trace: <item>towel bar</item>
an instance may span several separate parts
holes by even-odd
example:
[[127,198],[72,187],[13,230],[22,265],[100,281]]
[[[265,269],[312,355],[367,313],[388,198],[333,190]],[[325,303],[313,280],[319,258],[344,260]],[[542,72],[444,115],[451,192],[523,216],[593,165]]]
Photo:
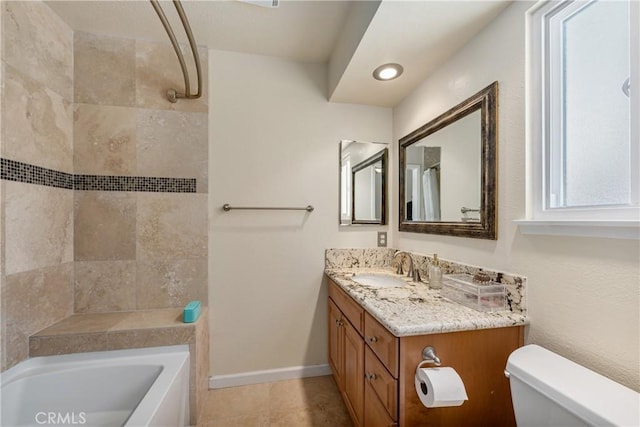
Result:
[[222,209],[226,212],[233,210],[304,210],[308,212],[312,212],[315,208],[313,206],[309,205],[305,207],[236,207],[229,204],[223,204]]

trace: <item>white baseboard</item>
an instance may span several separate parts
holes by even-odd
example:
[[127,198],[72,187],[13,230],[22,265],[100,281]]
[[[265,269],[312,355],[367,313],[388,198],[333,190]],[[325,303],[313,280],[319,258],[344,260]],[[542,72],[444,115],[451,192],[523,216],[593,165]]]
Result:
[[300,366],[268,370],[247,372],[243,373],[226,375],[212,376],[209,379],[209,389],[217,389],[238,386],[265,383],[286,380],[329,375],[332,373],[328,363],[322,365]]

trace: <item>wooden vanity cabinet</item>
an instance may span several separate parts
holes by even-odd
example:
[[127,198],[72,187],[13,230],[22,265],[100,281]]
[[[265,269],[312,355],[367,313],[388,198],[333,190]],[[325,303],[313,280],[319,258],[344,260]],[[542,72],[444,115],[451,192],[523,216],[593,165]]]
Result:
[[[328,326],[329,336],[329,364],[332,370],[336,383],[355,426],[364,426],[363,418],[364,400],[364,341],[357,329],[353,326],[350,320],[335,303],[330,296],[329,303],[329,322]],[[344,292],[339,289],[334,289],[334,291]],[[349,298],[345,293],[344,297]]]
[[[402,337],[400,341],[399,418],[400,426],[474,426],[511,427],[515,426],[515,417],[512,405],[509,380],[503,375],[507,359],[512,352],[523,345],[523,326],[508,327],[425,335]],[[422,349],[429,345],[435,348],[443,366],[453,367],[463,380],[469,400],[459,407],[427,408],[422,405],[415,391],[414,378],[416,366],[422,359],[421,355]]]
[[[523,345],[523,326],[519,326],[401,337],[395,337],[329,278],[329,362],[335,379],[355,426],[373,427],[474,426],[510,427],[515,425],[509,382],[503,374],[507,358],[514,350]],[[443,366],[453,367],[462,378],[469,398],[461,407],[427,408],[422,405],[416,392],[414,382],[415,369],[422,359],[421,354],[425,346],[434,346]]]

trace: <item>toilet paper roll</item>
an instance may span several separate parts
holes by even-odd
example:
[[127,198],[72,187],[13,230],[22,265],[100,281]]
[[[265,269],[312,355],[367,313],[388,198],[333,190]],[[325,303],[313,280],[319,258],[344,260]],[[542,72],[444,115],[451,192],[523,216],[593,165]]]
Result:
[[415,388],[422,404],[428,408],[458,406],[462,405],[468,398],[464,384],[458,373],[452,367],[441,367],[439,368],[423,368],[417,369],[415,377]]

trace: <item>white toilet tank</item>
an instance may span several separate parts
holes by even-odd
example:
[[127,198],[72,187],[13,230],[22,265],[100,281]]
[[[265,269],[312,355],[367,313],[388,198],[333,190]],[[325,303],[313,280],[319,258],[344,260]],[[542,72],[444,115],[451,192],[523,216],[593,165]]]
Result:
[[518,427],[560,426],[564,427],[583,426],[640,426],[640,394],[605,377],[537,345],[527,345],[514,351],[508,359],[505,374],[509,377],[516,421]]

